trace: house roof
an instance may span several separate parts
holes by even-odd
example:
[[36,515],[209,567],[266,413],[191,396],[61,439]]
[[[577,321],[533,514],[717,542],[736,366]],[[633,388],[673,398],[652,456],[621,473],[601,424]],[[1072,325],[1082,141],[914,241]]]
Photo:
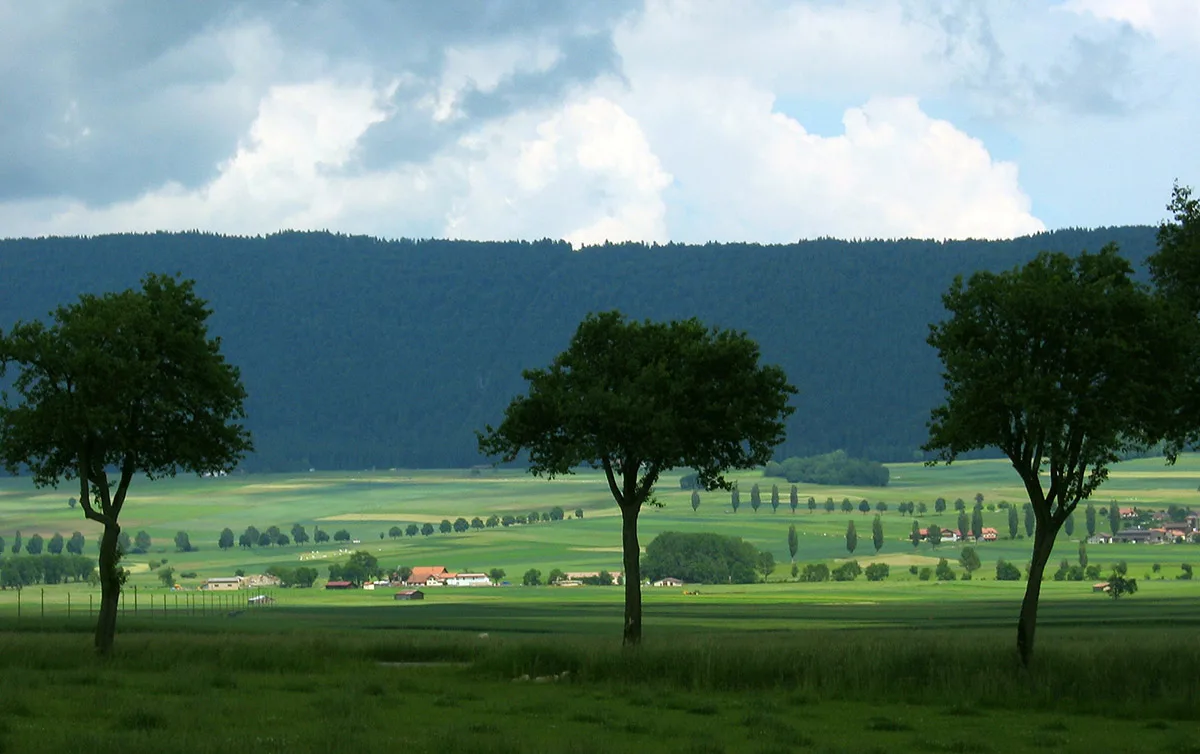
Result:
[[480,573],[460,573],[456,574],[447,574],[448,578],[452,577],[457,578],[489,578],[488,574]]
[[399,591],[395,594],[400,595],[409,596],[417,594],[422,594],[421,590],[413,589],[411,590],[405,590]]
[[449,575],[445,566],[419,566],[413,568],[409,579],[419,578],[423,579],[431,575],[437,576],[443,578]]
[[326,587],[349,587],[353,585],[352,582],[346,581],[330,581],[326,583]]

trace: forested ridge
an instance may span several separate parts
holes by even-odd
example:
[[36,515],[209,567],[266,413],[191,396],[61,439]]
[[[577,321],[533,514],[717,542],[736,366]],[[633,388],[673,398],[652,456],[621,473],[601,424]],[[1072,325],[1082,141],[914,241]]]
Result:
[[1063,231],[1005,241],[846,241],[823,239],[792,244],[612,245],[574,251],[564,242],[390,241],[325,233],[286,232],[256,239],[197,233],[0,240],[0,328],[19,320],[44,319],[52,308],[80,295],[135,287],[146,272],[180,273],[197,281],[197,291],[215,309],[210,324],[229,360],[240,367],[249,396],[246,407],[257,450],[243,465],[251,471],[385,467],[462,467],[487,462],[477,454],[474,431],[497,421],[510,398],[524,390],[521,369],[544,366],[564,347],[587,312],[616,308],[632,317],[660,320],[695,316],[710,325],[744,330],[761,344],[764,362],[780,364],[800,391],[777,459],[837,451],[881,461],[911,460],[925,439],[929,410],[942,398],[936,353],[925,343],[929,324],[945,315],[939,298],[956,274],[1012,268],[1044,250],[1078,253],[1115,241],[1138,269],[1154,248],[1154,227],[1125,227]]

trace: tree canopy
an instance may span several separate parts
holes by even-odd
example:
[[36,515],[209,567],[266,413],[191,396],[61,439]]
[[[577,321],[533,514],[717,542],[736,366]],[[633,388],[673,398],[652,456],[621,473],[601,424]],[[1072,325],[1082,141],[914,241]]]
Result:
[[663,323],[628,321],[617,311],[587,315],[567,347],[548,368],[523,371],[529,394],[515,398],[506,409],[502,423],[478,435],[479,449],[508,463],[525,454],[532,474],[553,478],[583,464],[604,469],[610,490],[622,511],[626,601],[624,641],[633,645],[641,639],[641,614],[637,517],[642,505],[652,501],[654,486],[663,472],[673,468],[693,468],[703,489],[731,488],[723,472],[764,465],[784,436],[784,422],[793,410],[788,401],[795,391],[779,367],[759,365],[759,346],[743,333],[706,327],[695,319]]
[[190,282],[154,273],[143,277],[141,289],[101,295],[84,294],[76,303],[56,308],[50,325],[38,321],[17,323],[6,333],[0,333],[0,371],[14,365],[19,370],[12,384],[15,402],[6,394],[0,404],[0,461],[13,474],[28,470],[37,486],[55,486],[63,480],[76,480],[80,486],[79,503],[86,517],[105,526],[100,549],[101,606],[95,644],[102,653],[112,646],[120,584],[117,567],[119,518],[132,477],[139,472],[152,479],[183,472],[229,471],[251,447],[249,435],[241,423],[245,393],[237,370],[221,356],[219,339],[209,337],[206,322],[211,313]]
[[709,532],[697,533],[663,532],[655,537],[647,546],[642,566],[645,577],[654,580],[672,577],[691,583],[713,584],[732,583],[754,583],[759,580],[756,572],[760,562],[760,554],[753,545],[737,537],[731,537]]
[[1095,254],[1042,253],[1025,265],[1002,273],[978,272],[965,282],[959,276],[942,299],[950,318],[931,326],[928,342],[937,350],[944,368],[945,403],[933,410],[925,449],[949,464],[966,451],[997,447],[1011,462],[1025,486],[1036,523],[1032,565],[1018,629],[1018,649],[1025,665],[1031,656],[1041,578],[1058,531],[1081,499],[1086,499],[1107,478],[1108,468],[1125,452],[1151,446],[1171,430],[1174,382],[1179,378],[1190,348],[1191,334],[1158,296],[1133,279],[1132,268],[1111,244]]

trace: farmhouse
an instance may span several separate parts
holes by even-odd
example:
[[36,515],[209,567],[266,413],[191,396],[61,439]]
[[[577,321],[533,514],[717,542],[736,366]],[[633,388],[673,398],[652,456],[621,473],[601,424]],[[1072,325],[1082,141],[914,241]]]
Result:
[[1185,539],[1192,531],[1191,525],[1186,523],[1168,523],[1163,525],[1162,529],[1165,533],[1166,537],[1168,541],[1177,541]]
[[354,588],[354,585],[348,581],[330,581],[325,584],[325,589],[329,590],[340,589],[345,590]]
[[461,573],[457,574],[449,574],[445,580],[446,586],[490,586],[492,582],[487,574],[479,573]]
[[208,591],[229,591],[243,589],[243,579],[240,577],[231,577],[227,578],[208,578],[201,588]]
[[[592,572],[569,572],[565,574],[566,581],[573,581],[585,583],[585,579],[594,579],[599,577],[600,572],[596,571]],[[609,573],[613,579],[612,584],[623,584],[621,571],[614,571]]]
[[1103,532],[1097,532],[1097,533],[1087,538],[1087,544],[1105,544],[1112,543],[1113,537],[1111,534]]
[[653,582],[652,586],[659,587],[676,587],[681,586],[685,583],[681,580],[673,577],[667,577],[660,580]]
[[1119,543],[1162,544],[1166,539],[1164,530],[1158,529],[1130,529],[1116,533],[1112,540]]
[[405,590],[397,592],[394,596],[394,600],[399,601],[404,601],[423,600],[425,596],[423,592],[418,589],[412,590]]
[[982,528],[982,541],[997,541],[998,537],[998,533],[995,528],[987,527]]
[[957,530],[945,528],[941,530],[941,541],[946,542],[956,542],[960,540],[960,534]]
[[1137,517],[1137,509],[1132,507],[1119,507],[1119,514],[1121,519],[1131,519]]
[[425,566],[414,567],[412,572],[404,582],[407,586],[441,586],[445,584],[446,579],[453,575],[449,573],[444,566],[427,567]]

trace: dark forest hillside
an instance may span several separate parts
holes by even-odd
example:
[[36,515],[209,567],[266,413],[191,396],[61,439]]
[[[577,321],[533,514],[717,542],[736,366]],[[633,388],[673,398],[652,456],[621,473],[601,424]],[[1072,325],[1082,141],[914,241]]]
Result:
[[283,233],[263,238],[233,238],[199,233],[0,240],[0,328],[18,319],[44,318],[52,308],[81,294],[131,287],[148,271],[184,274],[215,309],[212,325],[231,361],[240,366],[250,397],[247,408],[258,451],[245,465],[252,470],[390,467],[460,467],[481,463],[472,432],[497,419],[510,398],[522,390],[521,369],[545,364],[566,345],[578,321],[589,311],[618,308],[630,316],[661,319],[697,316],[708,324],[745,330],[760,342],[767,361],[781,364],[800,391],[781,457],[842,450],[880,460],[911,460],[925,436],[925,421],[941,394],[936,357],[925,341],[929,322],[941,317],[940,296],[956,273],[1013,267],[1045,249],[1076,252],[1116,241],[1139,268],[1154,247],[1152,227],[1060,231],[1007,241],[812,241],[791,245],[614,245],[575,252],[563,242],[511,243],[387,240],[316,233]]

